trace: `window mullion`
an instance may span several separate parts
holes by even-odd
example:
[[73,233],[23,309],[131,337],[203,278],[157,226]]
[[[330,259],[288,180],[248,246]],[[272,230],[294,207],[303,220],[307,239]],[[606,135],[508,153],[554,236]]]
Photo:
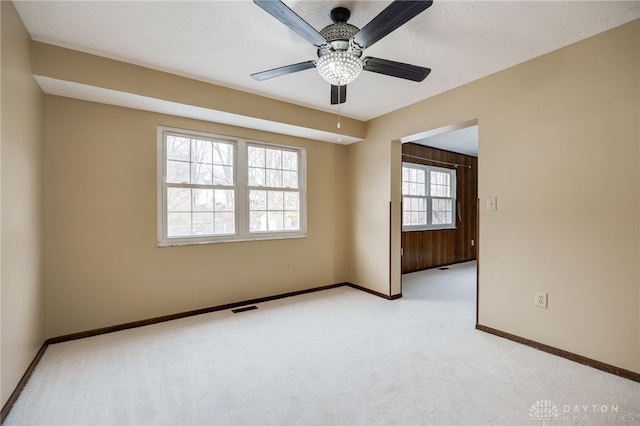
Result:
[[234,189],[234,186],[226,185],[218,185],[198,184],[176,183],[166,183],[166,187],[181,188],[204,189],[225,189],[230,190]]
[[431,180],[429,167],[425,167],[425,191],[426,213],[426,226],[431,228],[432,224],[432,211],[431,190],[431,186],[430,182]]
[[249,201],[248,174],[248,150],[246,141],[241,139],[237,145],[237,154],[234,159],[236,168],[236,189],[235,193],[237,198],[236,211],[237,234],[242,238],[246,238],[249,234]]
[[157,222],[157,226],[158,240],[161,241],[167,239],[167,224],[168,220],[167,209],[167,190],[166,167],[167,159],[165,130],[158,128],[157,133],[157,153],[158,151],[157,177],[158,181],[157,186],[157,199],[161,201],[158,203]]

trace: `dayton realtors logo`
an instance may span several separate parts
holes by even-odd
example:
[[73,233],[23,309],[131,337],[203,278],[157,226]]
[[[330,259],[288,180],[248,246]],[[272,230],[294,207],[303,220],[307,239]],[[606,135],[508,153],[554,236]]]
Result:
[[559,410],[555,404],[553,404],[551,400],[539,400],[532,404],[529,411],[529,417],[534,420],[538,421],[542,421],[543,426],[549,421],[554,420],[560,416]]
[[620,413],[618,404],[590,404],[570,405],[566,404],[562,406],[563,420],[568,421],[573,421],[596,422],[600,424],[635,424],[640,418],[639,413]]
[[635,424],[640,418],[640,413],[621,413],[617,404],[566,404],[557,406],[551,400],[545,399],[541,399],[532,404],[529,410],[529,416],[532,420],[541,421],[543,426],[551,422],[559,419],[565,422],[594,422],[600,424]]

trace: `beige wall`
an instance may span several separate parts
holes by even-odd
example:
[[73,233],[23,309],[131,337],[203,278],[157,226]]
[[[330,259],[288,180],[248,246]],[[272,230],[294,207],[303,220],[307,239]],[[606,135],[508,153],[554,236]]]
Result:
[[1,310],[1,397],[3,406],[45,340],[45,295],[43,269],[43,217],[42,150],[42,115],[43,95],[32,77],[30,59],[30,39],[12,3],[2,0],[1,5],[1,140],[1,254],[0,258]]
[[[188,78],[52,45],[36,42],[32,42],[33,73],[37,75],[65,82],[72,82],[104,89],[143,96],[148,98],[205,108],[215,111],[279,123],[331,133],[336,132],[336,118],[334,113],[325,112]],[[343,116],[340,130],[343,135],[361,139],[366,135],[366,122]]]
[[[332,284],[346,281],[347,265],[344,243],[346,231],[345,146],[289,137],[198,121],[52,96],[47,96],[45,106],[46,249],[48,336],[56,336],[169,314]],[[157,248],[156,201],[157,125],[162,125],[306,147],[307,153],[308,238],[297,239]],[[294,271],[286,271],[286,260],[294,261]]]
[[[389,296],[389,184],[390,180],[389,161],[391,148],[388,142],[392,139],[375,139],[369,136],[365,142],[348,145],[350,178],[350,198],[349,211],[351,216],[349,238],[350,258],[349,281]],[[367,134],[378,134],[371,126]]]
[[[384,251],[387,247],[388,200],[393,200],[395,213],[400,203],[399,144],[390,142],[407,135],[479,118],[479,194],[482,206],[487,195],[498,196],[498,212],[480,211],[480,324],[640,373],[640,271],[637,264],[640,254],[640,140],[639,117],[640,21],[634,22],[382,117],[370,122],[367,140],[349,147],[353,197],[353,266],[349,279],[381,292],[388,287],[388,275],[383,273],[390,261]],[[393,214],[393,258],[399,258],[400,218]],[[533,306],[534,290],[549,292],[549,308],[545,310]],[[394,280],[392,294],[400,291],[399,283]],[[397,276],[398,261],[393,262],[393,277]]]

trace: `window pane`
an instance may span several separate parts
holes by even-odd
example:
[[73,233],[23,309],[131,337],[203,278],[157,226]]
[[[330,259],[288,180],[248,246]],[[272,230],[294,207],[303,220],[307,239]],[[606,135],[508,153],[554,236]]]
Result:
[[220,190],[196,188],[167,188],[167,233],[169,237],[199,236],[204,235],[235,234],[234,190]]
[[410,212],[406,212],[406,225],[411,226],[413,225],[412,218],[412,213]]
[[275,188],[298,188],[300,184],[298,166],[298,153],[293,151],[249,146],[248,150],[249,162],[248,180],[250,186],[263,186]]
[[267,179],[266,186],[269,187],[282,187],[282,171],[278,170],[275,170],[267,169]]
[[184,236],[191,235],[191,212],[187,213],[168,213],[167,218],[167,233],[169,237]]
[[296,192],[285,192],[284,195],[284,209],[286,210],[293,211],[297,211],[299,210],[300,198],[300,194]]
[[191,163],[187,162],[169,160],[167,163],[167,176],[166,178],[168,183],[190,183],[190,164]]
[[449,197],[450,195],[450,187],[441,185],[433,185],[432,183],[431,188],[431,196],[438,197]]
[[234,190],[215,190],[214,194],[215,200],[215,212],[235,212],[234,203]]
[[191,210],[191,189],[187,188],[167,188],[167,210],[170,212],[179,212],[177,211],[190,212]]
[[273,169],[282,169],[282,151],[273,149],[266,149],[266,167]]
[[432,199],[432,224],[436,225],[449,224],[453,224],[453,201],[450,199]]
[[422,212],[418,212],[418,220],[417,224],[420,225],[426,225],[427,223],[427,215],[426,211]]
[[432,211],[432,224],[436,225],[437,224],[445,224],[448,222],[445,222],[445,213],[443,212],[438,212],[434,211],[433,213]]
[[250,232],[256,232],[267,231],[267,216],[265,211],[252,211],[250,214]]
[[299,212],[287,211],[284,214],[284,229],[287,230],[299,230],[300,228]]
[[192,143],[191,161],[195,162],[199,162],[211,164],[213,159],[212,152],[212,142],[204,140],[193,140]]
[[202,213],[193,213],[192,231],[194,235],[210,235],[214,234],[214,216],[213,212]]
[[410,168],[409,179],[410,182],[416,182],[416,169],[412,168]]
[[227,185],[231,186],[234,184],[233,157],[234,145],[230,143],[214,142],[208,140],[179,137],[168,135],[166,144],[167,148],[167,162],[166,166],[168,183],[176,183],[206,185]]
[[287,151],[283,151],[282,156],[282,166],[283,170],[298,171],[298,154],[295,152]]
[[269,191],[251,190],[249,194],[250,202],[250,232],[278,231],[293,231],[300,230],[300,193],[291,191]]
[[411,167],[403,167],[402,172],[402,193],[406,195],[425,195],[426,188],[425,187],[425,179],[426,175],[424,170],[418,169]]
[[256,167],[265,168],[265,149],[263,148],[252,146],[248,146],[248,167]]
[[451,197],[451,174],[447,172],[430,171],[430,195],[440,197]]
[[213,150],[213,164],[233,166],[233,145],[228,143],[219,142],[215,142],[212,144]]
[[284,204],[283,206],[284,198],[284,193],[280,191],[268,191],[268,210],[284,210]]
[[213,190],[207,189],[192,189],[192,211],[213,211]]
[[215,234],[231,234],[235,233],[235,214],[232,212],[215,212]]
[[250,190],[250,211],[261,210],[267,210],[267,191],[262,191]]
[[265,169],[253,168],[249,168],[249,186],[265,186],[266,181],[265,174]]
[[284,230],[284,215],[282,211],[268,211],[268,231],[277,231]]
[[213,184],[218,185],[225,185],[232,186],[234,182],[233,171],[233,166],[213,165]]
[[199,163],[194,163],[192,169],[192,178],[191,182],[198,184],[212,184],[212,179],[213,167],[211,164]]
[[432,202],[432,209],[435,211],[452,211],[452,200],[448,199],[433,199]]
[[[410,182],[403,184],[403,192],[407,195],[425,195],[425,188],[424,183],[421,183]],[[406,185],[406,191],[404,186],[404,185]]]
[[410,197],[403,197],[403,210],[406,212],[426,212],[426,198]]
[[284,171],[283,174],[283,187],[290,188],[297,188],[298,186],[298,172],[294,171]]
[[188,138],[167,135],[166,142],[167,155],[167,159],[189,161],[190,159],[190,139]]

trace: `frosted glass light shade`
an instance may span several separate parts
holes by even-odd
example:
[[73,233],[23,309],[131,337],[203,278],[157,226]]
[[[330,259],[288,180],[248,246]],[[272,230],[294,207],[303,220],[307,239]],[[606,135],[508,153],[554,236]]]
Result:
[[363,64],[360,58],[346,51],[334,51],[320,57],[316,63],[316,67],[321,77],[330,84],[337,86],[341,86],[349,84],[357,78],[363,69]]

